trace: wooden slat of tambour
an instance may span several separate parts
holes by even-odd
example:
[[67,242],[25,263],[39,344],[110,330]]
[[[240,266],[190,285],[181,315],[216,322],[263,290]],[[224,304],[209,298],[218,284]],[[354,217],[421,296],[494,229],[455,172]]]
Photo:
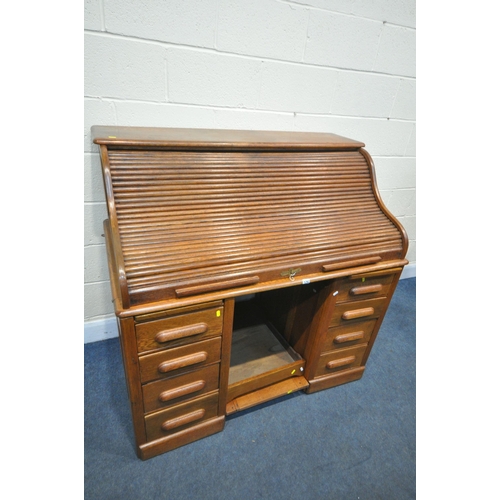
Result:
[[277,182],[295,182],[307,180],[313,182],[332,180],[332,174],[339,180],[346,180],[361,181],[370,176],[360,168],[341,168],[322,169],[303,166],[306,170],[295,168],[289,168],[278,171],[270,169],[252,172],[252,168],[248,170],[229,169],[225,171],[212,171],[208,165],[206,170],[193,170],[178,168],[163,167],[143,169],[131,168],[110,168],[117,185],[127,185],[126,182],[137,181],[147,185],[148,177],[150,181],[153,175],[158,175],[162,181],[173,182],[179,181],[179,175],[185,176],[187,183],[204,182],[208,184],[218,181],[222,183],[230,183],[234,181],[246,181],[251,178],[257,181],[262,180],[270,176]]
[[[116,156],[116,151],[111,150],[113,153],[111,159],[114,164],[128,166],[133,163],[145,167],[167,164],[172,165],[188,165],[194,169],[201,168],[206,165],[222,164],[226,169],[231,165],[239,165],[246,166],[258,163],[263,168],[271,168],[275,165],[279,167],[289,167],[298,164],[308,164],[321,166],[331,164],[336,165],[346,163],[350,166],[362,165],[364,161],[363,155],[358,152],[350,156],[337,156],[337,152],[333,154],[295,153],[259,153],[255,155],[231,153],[225,153],[221,154],[206,152],[159,152],[156,156],[144,157],[140,154],[126,158]],[[227,157],[229,163],[224,162]]]
[[[210,152],[190,151],[154,151],[143,150],[139,151],[131,150],[126,151],[117,149],[109,148],[113,153],[113,157],[123,161],[130,159],[136,161],[144,160],[149,162],[155,159],[163,159],[166,155],[173,160],[179,160],[192,157],[198,158],[198,164],[219,159],[223,160],[227,155],[231,155],[233,161],[241,160],[248,163],[254,159],[246,153],[230,152],[232,153],[214,151]],[[300,161],[304,161],[304,157],[307,161],[322,160],[331,160],[340,161],[344,159],[359,159],[361,154],[357,151],[315,152],[306,152],[294,151],[293,153],[285,152],[258,152],[259,156],[265,159],[271,157],[278,163],[283,158],[289,159],[291,155]]]
[[[331,166],[335,167],[344,166],[352,171],[361,166],[366,167],[363,157],[357,157],[335,160],[331,160],[331,158],[313,158],[311,155],[292,158],[289,156],[280,158],[278,155],[259,155],[259,159],[250,159],[248,155],[243,159],[236,158],[233,154],[219,158],[207,154],[185,155],[177,158],[171,154],[166,153],[161,157],[154,159],[141,161],[139,158],[135,159],[125,160],[111,158],[111,168],[125,168],[134,166],[141,170],[153,169],[167,165],[173,169],[185,166],[194,172],[201,170],[205,165],[208,169],[219,163],[221,172],[229,171],[235,166],[239,167],[244,171],[248,171],[251,165],[258,164],[259,170],[294,169],[298,165],[307,165],[325,170]],[[230,162],[225,161],[226,157]]]
[[[232,199],[229,197],[240,198],[253,198],[254,193],[258,192],[260,197],[269,196],[277,196],[277,189],[279,189],[279,197],[284,199],[292,196],[296,198],[298,194],[304,195],[318,193],[319,184],[314,184],[306,190],[304,185],[289,183],[286,187],[282,187],[277,183],[270,181],[266,184],[255,184],[251,192],[247,188],[231,186],[229,187],[218,187],[213,189],[200,187],[199,185],[187,190],[185,185],[182,190],[180,189],[176,190],[169,186],[159,190],[157,187],[149,189],[137,186],[131,190],[126,190],[118,188],[114,188],[115,196],[118,202],[134,203],[134,201],[141,202],[144,198],[148,199],[153,198],[155,202],[160,202],[163,200],[174,201],[188,199],[193,196],[214,200],[219,198]],[[326,195],[358,193],[362,186],[369,187],[369,182],[361,183],[349,183],[348,187],[339,185],[321,186],[324,189],[328,188],[328,191],[320,194]]]
[[[224,159],[227,154],[217,155],[216,153],[204,152],[191,153],[187,152],[163,152],[153,157],[129,156],[128,158],[115,156],[116,151],[113,151],[113,159],[120,163],[120,165],[127,165],[127,162],[148,165],[162,164],[168,155],[169,163],[183,164],[195,157],[196,161],[192,167],[198,167],[205,164],[224,163]],[[291,158],[290,153],[258,153],[259,157],[263,159],[263,167],[268,167],[267,159],[271,158],[276,165],[287,165],[297,163],[306,163],[315,164],[329,162],[337,164],[342,163],[357,164],[363,161],[359,153],[355,153],[355,156],[336,156],[332,161],[333,155],[310,154],[306,153],[301,154],[295,153],[291,154],[296,158]],[[229,155],[232,163],[238,164],[249,164],[253,163],[257,160],[246,153],[239,155],[234,153]]]
[[[173,174],[166,174],[162,169],[151,173],[156,176],[154,180],[148,175],[138,175],[132,174],[122,177],[119,175],[115,176],[114,183],[115,189],[128,190],[135,190],[139,187],[142,189],[161,189],[165,187],[158,185],[158,181],[167,182],[170,184],[164,189],[186,189],[187,186],[194,185],[204,186],[212,189],[214,185],[230,187],[234,186],[248,188],[248,180],[251,180],[253,187],[260,184],[265,187],[269,185],[266,181],[267,175],[263,174],[244,177],[239,175],[233,179],[195,176],[187,177],[183,184],[178,183],[178,177]],[[320,185],[333,184],[331,175],[321,174],[309,176],[303,179],[295,178],[290,179],[288,175],[283,175],[284,179],[280,179],[273,175],[273,184],[281,188],[285,184],[285,188],[291,186]],[[334,185],[353,184],[370,184],[369,176],[362,174],[354,174],[352,175],[345,175],[335,181]]]
[[[243,178],[233,173],[234,179],[218,179],[207,174],[208,179],[188,179],[181,186],[176,179],[165,178],[159,173],[152,172],[152,176],[156,175],[163,177],[158,179],[162,184],[149,184],[138,179],[127,179],[128,184],[116,181],[115,190],[125,194],[130,191],[137,195],[144,193],[157,191],[159,192],[166,191],[181,195],[190,192],[195,189],[212,191],[216,190],[225,191],[238,190],[248,192],[255,191],[259,186],[274,191],[277,195],[283,190],[290,190],[320,189],[326,191],[330,189],[346,189],[352,186],[354,188],[360,186],[369,187],[370,179],[364,175],[353,176],[336,179],[320,177],[316,178],[300,179],[292,173],[281,178],[274,176],[263,176],[259,178],[249,175],[248,178]],[[251,189],[248,182],[251,181]]]
[[[269,171],[243,174],[241,172],[229,171],[223,175],[218,171],[216,177],[213,173],[208,177],[206,171],[195,174],[191,172],[184,173],[185,177],[185,183],[179,183],[179,173],[173,172],[168,169],[163,169],[159,168],[151,171],[151,173],[158,176],[158,180],[170,182],[167,187],[179,185],[181,188],[187,185],[197,184],[206,185],[211,187],[215,184],[226,185],[244,185],[250,179],[256,183],[263,182],[270,176],[274,179],[276,184],[312,184],[316,184],[322,182],[327,182],[332,183],[332,174],[324,171],[311,171],[307,177],[303,175],[303,172],[289,171],[282,172],[278,175]],[[152,185],[158,188],[160,187],[150,175],[144,175],[144,173],[133,170],[125,175],[120,175],[120,171],[116,171],[116,175],[114,178],[114,185],[125,187],[134,183],[139,183],[140,186],[147,186]],[[369,175],[356,169],[351,173],[348,171],[336,176],[338,182],[361,182],[369,180]],[[290,174],[295,174],[291,178]]]
[[370,177],[367,171],[361,167],[357,168],[348,167],[342,168],[332,168],[328,169],[302,165],[302,168],[291,168],[287,167],[280,170],[272,169],[262,169],[257,166],[253,169],[234,168],[225,170],[223,166],[215,171],[209,167],[205,169],[194,169],[164,166],[159,165],[156,169],[149,166],[148,171],[138,168],[121,168],[116,167],[110,169],[113,174],[114,182],[125,185],[131,181],[139,181],[146,185],[154,180],[151,175],[158,175],[160,180],[164,180],[176,183],[180,181],[179,174],[185,175],[185,181],[190,184],[195,183],[201,183],[212,184],[216,182],[228,184],[239,181],[244,182],[250,178],[260,182],[268,177],[281,181],[294,182],[307,181],[312,183],[320,181],[332,181],[332,175],[339,180],[346,180],[361,181]]
[[222,185],[229,185],[235,182],[245,182],[250,178],[257,182],[262,181],[269,177],[274,179],[276,183],[294,183],[307,182],[311,184],[323,181],[328,182],[333,181],[332,174],[339,181],[351,181],[355,182],[370,179],[369,174],[360,168],[354,169],[344,169],[337,171],[333,168],[329,170],[303,167],[301,169],[291,168],[283,169],[278,172],[271,170],[259,170],[255,172],[245,170],[231,169],[224,172],[209,169],[197,171],[188,170],[184,171],[180,168],[173,169],[167,166],[163,168],[149,169],[145,171],[134,169],[127,170],[123,169],[110,169],[117,184],[127,186],[126,182],[137,181],[146,186],[153,176],[158,175],[160,180],[175,183],[179,182],[179,175],[183,176],[187,184],[199,184],[213,185],[216,181]]
[[[313,164],[296,166],[287,166],[280,169],[278,165],[274,165],[273,168],[259,168],[257,172],[252,172],[252,168],[244,168],[249,166],[248,165],[238,168],[238,165],[233,163],[233,167],[229,169],[226,164],[220,166],[215,173],[213,170],[214,164],[209,165],[207,162],[205,170],[198,165],[196,168],[189,168],[188,164],[184,169],[180,163],[174,165],[170,165],[162,163],[154,164],[147,163],[142,166],[134,161],[129,164],[112,164],[111,171],[118,180],[126,180],[128,175],[147,176],[157,173],[167,177],[176,177],[181,173],[186,176],[187,180],[203,179],[208,171],[212,170],[212,174],[221,180],[228,179],[232,179],[232,175],[236,173],[240,179],[241,178],[257,176],[257,178],[271,174],[274,178],[281,179],[292,174],[298,178],[305,178],[310,176],[314,179],[324,177],[326,173],[334,173],[340,178],[352,176],[361,176],[367,173],[362,167],[366,165],[347,163],[338,163],[327,168],[323,165],[317,167]],[[308,169],[305,172],[304,167]]]
[[137,290],[195,278],[202,270],[205,277],[252,272],[290,261],[341,257],[352,249],[365,253],[397,249],[401,244],[401,237],[389,220],[380,210],[374,198],[369,170],[365,159],[358,151],[327,153],[259,153],[255,155],[234,152],[110,151],[110,165],[126,271],[130,289]]
[[215,159],[208,159],[202,162],[200,157],[193,157],[177,161],[170,159],[166,161],[138,161],[134,160],[129,162],[118,161],[112,158],[110,166],[113,171],[119,173],[119,171],[141,174],[148,172],[161,170],[165,174],[177,173],[184,169],[190,175],[198,174],[203,176],[204,171],[217,167],[217,175],[222,178],[235,171],[240,175],[252,175],[252,165],[258,165],[258,175],[269,172],[278,177],[288,172],[294,172],[299,176],[306,177],[303,167],[323,174],[328,171],[344,175],[359,172],[365,172],[366,164],[363,159],[330,162],[321,160],[315,161],[309,161],[305,159],[288,160],[281,162],[274,160],[272,166],[265,164],[266,158],[259,162],[244,161],[240,162],[232,159],[228,162],[223,159],[219,162]]
[[[308,180],[312,182],[325,181],[331,180],[331,172],[319,171],[311,171],[309,176],[304,176],[304,172],[299,170],[290,170],[274,173],[270,171],[246,172],[237,172],[229,170],[224,173],[219,172],[213,173],[207,178],[207,171],[194,172],[190,171],[184,172],[180,169],[174,170],[165,168],[151,169],[144,171],[130,168],[130,170],[126,169],[112,170],[113,177],[116,181],[116,186],[125,186],[133,181],[144,185],[148,185],[148,179],[151,180],[153,176],[159,176],[159,180],[167,182],[175,182],[179,180],[179,174],[185,178],[188,183],[203,182],[207,184],[214,184],[218,182],[225,183],[236,181],[244,182],[250,180],[266,180],[271,174],[276,183],[282,182],[284,183],[293,182],[298,183],[302,180]],[[358,168],[354,170],[344,170],[341,172],[334,172],[339,181],[363,181],[368,177],[365,172],[360,172]]]
[[297,171],[298,175],[306,176],[301,167],[305,166],[321,172],[336,170],[342,170],[344,174],[355,171],[362,171],[366,166],[364,158],[360,157],[336,161],[323,158],[301,157],[291,158],[290,156],[281,158],[271,155],[266,157],[261,155],[256,159],[250,159],[248,155],[245,160],[240,160],[232,155],[225,157],[218,159],[209,155],[185,156],[176,158],[166,152],[162,159],[154,160],[147,160],[133,159],[129,162],[110,158],[110,167],[114,170],[122,169],[142,173],[148,170],[155,170],[168,168],[165,173],[182,169],[186,169],[188,173],[200,173],[204,170],[217,168],[217,173],[221,176],[237,169],[239,173],[248,174],[254,165],[258,166],[259,173],[273,170],[273,175],[279,175],[285,171]]
[[118,185],[127,186],[126,182],[136,181],[148,186],[148,176],[150,181],[157,174],[161,181],[178,183],[181,174],[189,184],[202,183],[209,185],[216,183],[229,184],[236,182],[245,182],[249,180],[263,181],[267,178],[272,178],[277,183],[282,183],[306,181],[310,183],[325,181],[332,181],[332,175],[340,181],[362,181],[370,178],[367,172],[360,169],[344,169],[336,171],[337,169],[323,170],[304,167],[309,175],[304,175],[304,169],[284,169],[278,172],[270,170],[260,170],[256,172],[233,169],[226,172],[212,171],[208,168],[204,171],[198,172],[189,170],[165,168],[149,169],[145,171],[134,169],[110,169]]

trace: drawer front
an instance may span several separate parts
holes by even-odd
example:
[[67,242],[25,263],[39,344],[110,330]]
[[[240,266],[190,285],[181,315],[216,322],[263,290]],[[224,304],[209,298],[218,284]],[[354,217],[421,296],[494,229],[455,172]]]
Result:
[[179,376],[149,383],[143,386],[144,409],[145,413],[172,406],[181,402],[198,397],[218,389],[220,364],[217,363]]
[[146,416],[145,421],[147,441],[151,441],[160,438],[165,437],[202,422],[203,421],[217,416],[218,400],[218,392],[199,398],[175,406]]
[[142,383],[150,382],[157,379],[170,377],[182,374],[197,368],[220,361],[221,351],[221,337],[215,338],[182,346],[165,350],[157,353],[141,356],[139,360]]
[[329,327],[342,326],[355,323],[361,321],[365,321],[378,318],[382,314],[384,313],[389,301],[385,298],[379,298],[367,300],[341,303],[336,305],[332,317]]
[[337,303],[348,301],[368,299],[387,296],[390,290],[391,285],[394,278],[394,273],[389,274],[360,277],[351,277],[340,279],[335,282],[335,290],[338,290]]
[[376,319],[373,320],[357,322],[343,326],[330,328],[327,332],[325,342],[322,351],[329,351],[349,347],[368,342],[370,338],[376,323]]
[[136,324],[136,333],[138,353],[149,351],[185,344],[214,336],[221,335],[222,331],[223,311],[222,307],[212,308],[148,322]]
[[315,373],[315,376],[320,376],[332,374],[344,370],[360,366],[362,358],[366,348],[366,344],[354,347],[326,353],[320,356],[318,366]]

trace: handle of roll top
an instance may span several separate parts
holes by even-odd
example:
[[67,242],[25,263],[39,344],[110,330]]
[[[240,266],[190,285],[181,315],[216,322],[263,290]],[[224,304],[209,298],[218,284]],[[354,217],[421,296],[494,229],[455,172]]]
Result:
[[250,277],[240,278],[221,281],[175,289],[176,296],[179,298],[200,294],[224,290],[232,288],[235,288],[257,284],[260,280],[259,276],[252,276]]
[[356,267],[364,265],[375,264],[381,261],[383,259],[379,256],[374,256],[370,257],[348,260],[337,260],[323,265],[322,268],[323,272],[335,271],[335,270],[347,268]]

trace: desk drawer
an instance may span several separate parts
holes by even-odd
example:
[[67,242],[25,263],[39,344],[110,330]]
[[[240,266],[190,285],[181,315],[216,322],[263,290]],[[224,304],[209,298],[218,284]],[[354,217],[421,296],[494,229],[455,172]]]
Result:
[[187,400],[195,398],[218,389],[220,364],[217,363],[179,376],[153,382],[143,386],[144,410],[146,413],[177,404]]
[[363,344],[359,346],[328,352],[320,356],[318,366],[315,373],[315,376],[329,375],[339,371],[357,367],[361,365],[362,358],[366,348],[367,344]]
[[157,353],[145,355],[139,358],[141,377],[141,382],[146,383],[157,379],[170,377],[182,374],[197,368],[220,361],[221,351],[221,337],[215,338],[182,346],[165,350]]
[[214,336],[221,335],[222,331],[223,311],[223,307],[216,307],[214,308],[201,310],[157,320],[136,324],[136,333],[138,353],[149,351],[185,344]]
[[147,441],[150,441],[170,435],[197,424],[203,421],[217,416],[218,408],[218,391],[216,392],[175,406],[146,416],[145,420]]
[[385,297],[389,293],[392,282],[394,278],[394,273],[386,274],[381,275],[377,273],[377,275],[361,277],[349,277],[337,280],[335,283],[335,289],[338,290],[337,303],[349,301],[368,299],[381,297]]
[[327,351],[349,347],[368,342],[370,338],[376,323],[376,319],[373,320],[349,323],[344,326],[330,328],[327,332],[322,351]]
[[347,302],[336,304],[329,327],[339,326],[343,326],[347,324],[352,324],[356,322],[369,320],[378,318],[382,314],[384,313],[389,301],[385,298],[378,298],[374,299],[359,301]]

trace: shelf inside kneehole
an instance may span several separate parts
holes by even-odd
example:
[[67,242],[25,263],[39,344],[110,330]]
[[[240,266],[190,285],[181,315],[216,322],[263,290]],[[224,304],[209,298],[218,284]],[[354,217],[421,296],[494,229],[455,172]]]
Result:
[[235,305],[229,377],[228,401],[234,404],[228,404],[229,412],[236,411],[303,388],[308,384],[301,375],[305,361],[289,345],[265,312],[261,302],[266,299],[264,294],[256,294],[237,301]]

